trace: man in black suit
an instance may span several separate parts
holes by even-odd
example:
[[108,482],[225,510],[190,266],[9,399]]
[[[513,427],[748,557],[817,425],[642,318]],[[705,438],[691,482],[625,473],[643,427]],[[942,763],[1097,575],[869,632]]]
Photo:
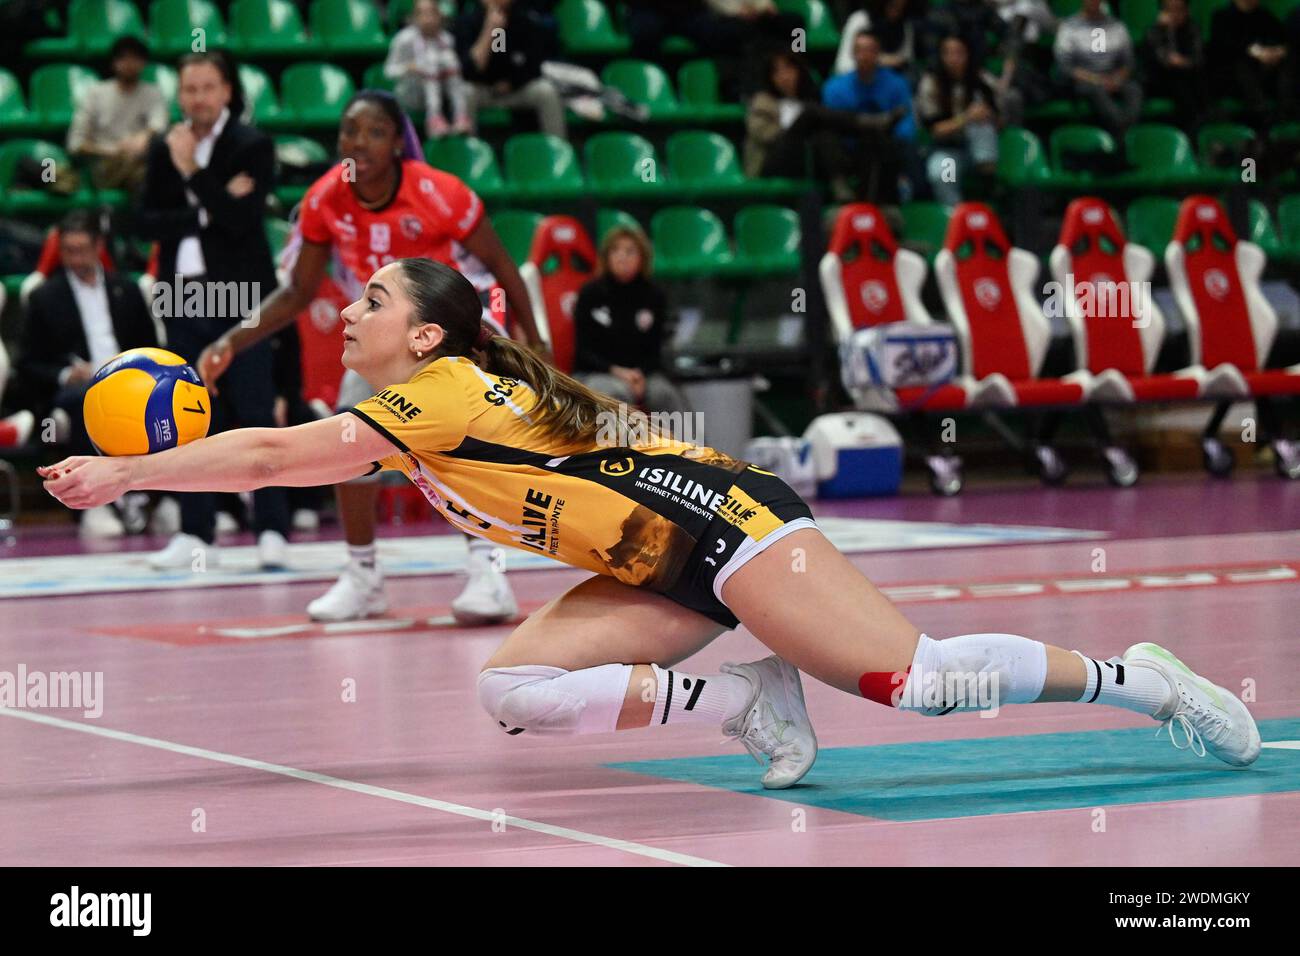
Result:
[[[155,288],[154,311],[166,321],[169,348],[195,365],[203,348],[258,309],[261,297],[276,288],[273,260],[264,229],[264,202],[273,185],[274,155],[272,142],[264,133],[238,122],[237,81],[232,63],[220,53],[195,53],[180,60],[178,98],[185,119],[151,144],[138,225],[143,236],[160,241],[159,282]],[[241,353],[232,363],[213,402],[213,433],[233,427],[273,427],[275,402],[272,344],[267,342]],[[181,531],[167,548],[149,557],[157,569],[183,569],[215,564],[215,503],[211,494],[182,494]],[[254,529],[258,536],[259,557],[263,568],[283,567],[290,519],[285,489],[264,489],[254,493]]]
[[[96,453],[85,429],[82,406],[94,370],[118,353],[131,348],[158,346],[157,333],[140,289],[129,279],[104,269],[99,262],[100,226],[95,216],[83,210],[68,214],[59,227],[59,247],[63,266],[31,294],[24,323],[19,371],[35,408],[43,419],[57,409],[66,414],[70,425],[70,453],[89,456]],[[81,530],[88,535],[104,537],[120,536],[125,529],[111,505],[84,511]]]

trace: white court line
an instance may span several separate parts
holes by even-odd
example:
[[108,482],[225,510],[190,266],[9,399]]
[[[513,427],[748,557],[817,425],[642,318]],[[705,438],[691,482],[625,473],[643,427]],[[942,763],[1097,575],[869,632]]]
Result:
[[96,735],[110,739],[279,775],[488,822],[503,820],[507,825],[573,841],[590,844],[685,866],[708,867],[729,866],[723,863],[642,844],[512,816],[499,817],[488,811],[476,808],[253,759],[22,710],[0,707],[0,715],[20,718],[36,723]]
[[1285,741],[1280,741],[1264,742],[1260,745],[1264,748],[1270,748],[1294,750],[1300,750],[1300,740],[1287,740]]

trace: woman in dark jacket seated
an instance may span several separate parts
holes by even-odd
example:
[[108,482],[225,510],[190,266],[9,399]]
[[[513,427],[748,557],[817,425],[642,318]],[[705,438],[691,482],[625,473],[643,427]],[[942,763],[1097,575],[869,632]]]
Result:
[[683,396],[662,371],[662,353],[666,331],[667,308],[664,292],[648,278],[652,250],[643,232],[623,226],[609,230],[601,244],[598,275],[581,288],[574,309],[576,348],[575,376],[594,390],[650,412],[684,412],[689,410]]

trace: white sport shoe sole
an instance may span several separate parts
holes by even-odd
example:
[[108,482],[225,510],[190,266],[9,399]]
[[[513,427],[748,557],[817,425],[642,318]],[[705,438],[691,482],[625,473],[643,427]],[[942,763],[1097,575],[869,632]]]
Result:
[[[1190,733],[1188,745],[1195,753],[1195,741],[1199,740],[1203,747],[1202,753],[1209,753],[1231,766],[1248,766],[1258,758],[1261,750],[1261,738],[1255,721],[1243,702],[1229,690],[1210,682],[1194,672],[1169,651],[1153,643],[1146,642],[1134,645],[1126,650],[1122,658],[1125,665],[1151,667],[1163,675],[1174,690],[1177,698],[1168,714],[1159,714],[1154,718],[1168,724],[1177,719],[1196,732],[1194,739]],[[1218,725],[1215,715],[1226,721],[1228,733],[1213,733],[1213,728]]]
[[475,574],[471,576],[464,590],[451,604],[451,612],[456,624],[463,626],[483,626],[503,623],[514,619],[518,613],[518,604],[503,573],[492,571],[490,581]]

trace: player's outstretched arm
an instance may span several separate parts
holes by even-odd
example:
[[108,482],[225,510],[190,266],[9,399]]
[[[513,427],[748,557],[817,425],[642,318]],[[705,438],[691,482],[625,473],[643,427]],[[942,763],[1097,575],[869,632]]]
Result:
[[398,451],[385,437],[346,413],[292,428],[259,428],[237,429],[152,455],[113,457],[70,457],[56,464],[38,469],[48,491],[69,508],[84,509],[106,504],[133,490],[240,492],[271,486],[307,487],[346,481],[370,472],[374,462]]

